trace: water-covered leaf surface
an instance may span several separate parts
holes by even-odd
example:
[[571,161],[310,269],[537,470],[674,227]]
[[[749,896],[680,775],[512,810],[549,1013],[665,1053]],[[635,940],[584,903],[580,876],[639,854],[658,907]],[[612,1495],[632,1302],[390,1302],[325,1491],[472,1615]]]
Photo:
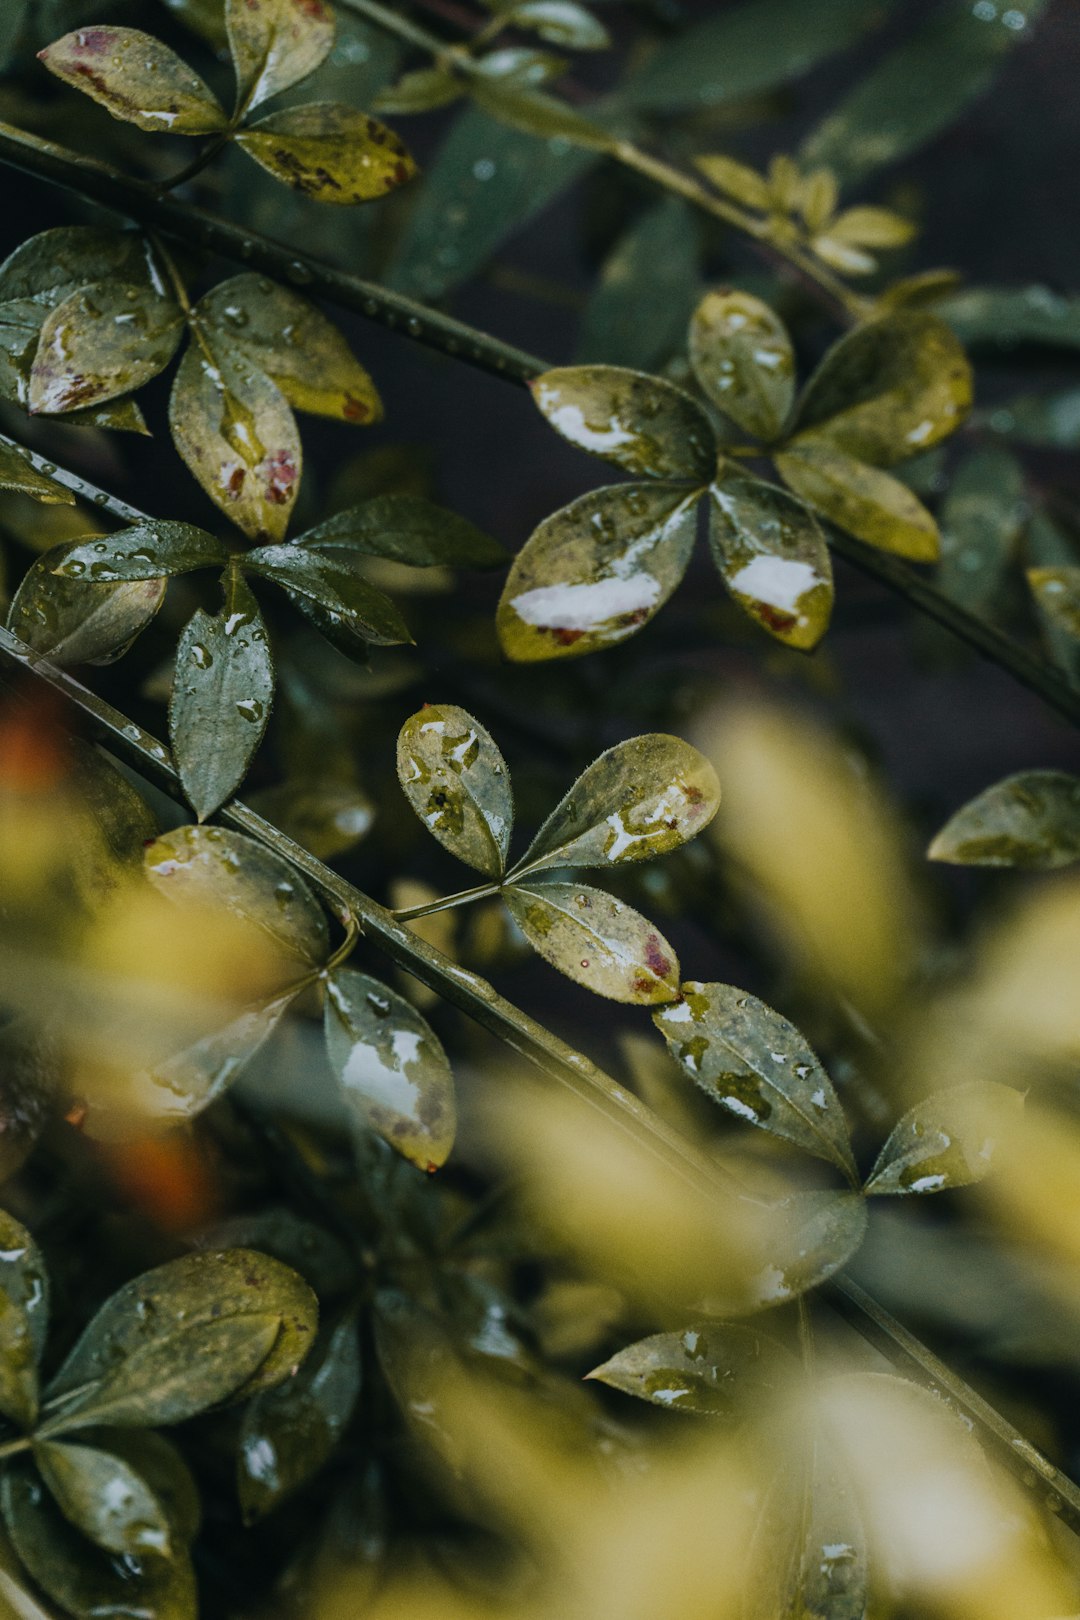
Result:
[[661,1407],[733,1420],[747,1415],[756,1401],[774,1399],[798,1369],[793,1358],[776,1339],[744,1325],[702,1321],[677,1331],[657,1333],[627,1346],[587,1375],[627,1394]]
[[360,570],[356,556],[343,547],[320,548],[291,544],[261,547],[244,554],[242,567],[274,582],[295,596],[304,597],[334,617],[341,629],[377,645],[389,645],[412,641],[407,627],[393,601],[369,583]]
[[701,387],[719,409],[747,433],[769,442],[780,433],[794,399],[795,359],[790,336],[782,320],[768,305],[750,294],[727,290],[709,292],[696,308],[690,324],[690,359]]
[[812,511],[784,489],[738,471],[727,465],[710,488],[710,548],[719,573],[735,602],[772,636],[790,646],[807,651],[814,649],[827,629],[834,596],[831,561],[824,535]]
[[503,547],[465,518],[421,496],[405,493],[378,495],[339,512],[297,537],[297,545],[356,550],[363,555],[390,559],[415,567],[453,566],[475,568],[499,567],[509,560]]
[[672,1000],[678,995],[679,963],[671,946],[647,918],[606,892],[583,884],[545,880],[535,883],[516,883],[504,889],[504,898],[517,925],[534,948],[559,971],[596,993],[621,1002],[649,1005]]
[[31,1235],[7,1211],[0,1211],[0,1413],[20,1425],[32,1425],[37,1413],[37,1365],[44,1347],[48,1321],[48,1281],[42,1257]]
[[967,1083],[931,1095],[915,1106],[895,1126],[878,1157],[864,1186],[868,1194],[925,1194],[980,1182],[992,1169],[995,1152],[1013,1126],[1025,1099],[1021,1092],[993,1081]]
[[1080,778],[1062,771],[1034,770],[1014,774],[989,787],[954,814],[929,845],[928,858],[953,864],[1010,867],[1046,870],[1066,866],[1080,859]]
[[460,707],[428,704],[403,724],[397,741],[397,772],[403,791],[419,817],[433,836],[463,862],[498,879],[505,869],[514,817],[513,795],[509,772],[497,745],[483,726]]
[[165,597],[165,579],[96,583],[62,577],[54,571],[62,567],[71,547],[67,544],[53,548],[36,559],[23,577],[8,614],[7,627],[32,649],[62,667],[86,663],[107,662],[120,654],[153,619]]
[[354,108],[334,102],[310,103],[272,114],[238,134],[236,143],[271,174],[305,196],[320,202],[346,206],[380,198],[413,178],[417,168],[402,141],[383,124]]
[[334,14],[326,0],[226,0],[225,15],[228,43],[233,62],[240,101],[249,110],[311,74],[329,54],[334,41]]
[[53,74],[106,107],[113,116],[149,132],[194,135],[214,133],[226,127],[226,113],[203,80],[164,43],[142,31],[124,27],[85,26],[63,36],[40,53],[40,59]]
[[124,1459],[94,1445],[46,1440],[34,1444],[34,1459],[50,1491],[66,1519],[104,1550],[120,1555],[170,1557],[170,1522],[165,1510],[141,1476]]
[[98,583],[106,581],[160,579],[211,565],[223,566],[229,558],[221,541],[205,530],[185,523],[155,521],[134,525],[109,536],[99,536],[72,544],[65,552],[54,571],[60,577]]
[[172,360],[184,331],[184,315],[172,295],[150,282],[131,283],[97,282],[77,290],[50,312],[42,327],[30,377],[29,409],[36,414],[57,414],[101,404],[135,390],[158,374]]
[[558,368],[543,373],[530,384],[534,400],[553,427],[572,444],[616,464],[639,477],[688,480],[700,486],[708,482],[715,464],[715,442],[710,422],[700,406],[684,391],[652,375],[610,366],[593,365]]
[[794,493],[839,527],[874,547],[919,562],[936,562],[941,548],[937,522],[917,497],[905,485],[882,470],[828,446],[806,444],[775,456],[776,470]]

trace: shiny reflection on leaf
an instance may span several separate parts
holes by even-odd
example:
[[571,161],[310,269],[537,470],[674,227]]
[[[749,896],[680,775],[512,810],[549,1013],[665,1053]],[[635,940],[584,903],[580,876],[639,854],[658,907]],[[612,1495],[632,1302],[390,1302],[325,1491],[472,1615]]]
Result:
[[533,884],[510,884],[503,892],[507,906],[529,943],[555,968],[592,991],[618,1001],[646,1005],[670,1001],[678,995],[679,965],[673,949],[648,919],[604,891],[580,884],[546,880]]
[[995,1153],[1012,1130],[1024,1100],[1022,1092],[994,1082],[984,1081],[954,1087],[923,1099],[898,1122],[884,1145],[865,1184],[866,1194],[915,1194],[935,1192],[979,1182],[992,1170]]
[[658,1333],[627,1346],[586,1376],[657,1406],[737,1421],[751,1413],[756,1402],[774,1401],[797,1371],[797,1362],[777,1340],[755,1329],[737,1324],[698,1322],[680,1330]]
[[464,862],[496,879],[505,869],[514,818],[513,792],[503,755],[485,728],[463,709],[450,705],[426,705],[403,724],[397,740],[397,772],[403,791],[424,825],[442,845]]
[[813,650],[827,629],[833,602],[832,566],[824,536],[812,512],[783,489],[737,471],[723,469],[710,490],[710,548],[720,575],[737,604],[775,638],[802,651]]
[[716,407],[747,433],[769,442],[781,432],[794,398],[795,360],[791,339],[783,322],[766,303],[749,294],[729,290],[709,292],[696,308],[690,324],[690,357],[698,382]]
[[796,495],[842,529],[876,548],[925,564],[937,560],[941,548],[937,523],[916,496],[902,483],[878,469],[825,445],[806,444],[775,456],[776,471]]
[[550,369],[529,384],[536,404],[559,434],[575,445],[614,463],[639,477],[688,480],[702,487],[709,479],[715,464],[715,444],[711,424],[701,407],[681,389],[649,374],[612,366],[593,365]]

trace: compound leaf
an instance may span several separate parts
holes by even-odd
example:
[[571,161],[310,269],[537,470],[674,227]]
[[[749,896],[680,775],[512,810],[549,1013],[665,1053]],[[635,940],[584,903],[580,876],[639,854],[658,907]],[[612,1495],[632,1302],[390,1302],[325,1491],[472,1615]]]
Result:
[[296,538],[296,545],[355,550],[363,555],[390,559],[415,567],[443,566],[484,568],[504,565],[508,559],[504,547],[463,517],[416,494],[392,493],[372,497],[361,504],[342,511]]

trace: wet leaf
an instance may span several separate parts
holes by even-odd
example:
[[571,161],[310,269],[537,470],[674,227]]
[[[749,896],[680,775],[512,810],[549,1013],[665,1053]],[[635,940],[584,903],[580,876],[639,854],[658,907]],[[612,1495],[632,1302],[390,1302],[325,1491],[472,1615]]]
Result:
[[121,1459],[145,1482],[164,1511],[174,1552],[191,1544],[199,1530],[201,1519],[201,1503],[198,1488],[178,1449],[161,1435],[149,1430],[112,1430],[107,1437],[94,1437],[94,1444],[99,1444],[113,1456]]
[[585,307],[576,358],[580,362],[599,362],[646,371],[655,370],[682,348],[686,328],[698,293],[700,249],[697,216],[680,197],[668,197],[643,211],[620,237],[605,260]]
[[734,469],[724,469],[710,490],[710,548],[721,578],[739,607],[777,639],[804,652],[814,649],[828,627],[834,597],[831,562],[825,538],[813,513],[785,490]]
[[806,386],[797,409],[794,444],[822,443],[875,465],[890,466],[927,449],[958,429],[972,404],[972,377],[962,346],[943,322],[928,314],[908,310],[868,322],[852,331],[831,348]]
[[797,496],[839,527],[876,548],[919,562],[934,562],[939,557],[940,537],[934,518],[907,486],[883,471],[828,446],[807,444],[774,456],[777,472]]
[[31,1427],[37,1415],[38,1363],[43,1352],[48,1324],[48,1279],[41,1254],[29,1233],[8,1213],[0,1209],[0,1414],[23,1427]]
[[513,793],[509,773],[500,751],[487,730],[461,707],[428,704],[406,721],[399,734],[397,744],[397,773],[404,793],[425,826],[457,858],[493,878],[500,878],[505,868],[514,819]]
[[106,899],[141,866],[144,846],[157,835],[157,821],[143,797],[102,750],[72,739],[71,779],[76,798],[74,830],[79,827],[71,860],[73,878],[81,903],[91,912],[99,908]]
[[416,166],[402,141],[386,126],[354,108],[335,102],[318,102],[287,109],[272,114],[237,134],[236,144],[276,178],[315,201],[339,205],[350,205],[381,198],[416,175]]
[[1080,778],[1052,770],[1034,770],[1014,774],[992,785],[954,814],[934,839],[927,852],[930,859],[956,864],[1047,870],[1069,865],[1080,859]]
[[57,546],[36,559],[24,576],[9,610],[7,628],[35,651],[61,667],[87,663],[109,662],[124,652],[136,636],[152,621],[164,598],[167,582],[162,579],[108,583],[88,583],[82,579],[65,579],[54,574],[69,552],[69,545]]
[[1027,579],[1037,606],[1050,625],[1067,633],[1072,637],[1080,639],[1080,565],[1063,565],[1065,566],[1031,568],[1027,570]]
[[857,1179],[844,1112],[829,1078],[799,1030],[764,1003],[731,985],[687,982],[677,1005],[659,1010],[653,1019],[674,1055],[694,1081],[729,1112],[835,1165],[850,1181]]
[[1028,513],[1024,472],[1016,458],[1004,447],[990,445],[969,454],[952,473],[948,492],[941,508],[941,563],[935,579],[942,591],[974,612],[992,616],[1005,594],[1013,561]]
[[497,611],[496,624],[503,653],[518,663],[578,656],[612,646],[632,635],[662,607],[679,584],[687,568],[695,538],[698,490],[687,492],[685,485],[626,483],[589,492],[541,523],[512,562]]
[[693,746],[668,734],[651,733],[624,741],[599,756],[579,778],[545,822],[522,859],[509,875],[515,880],[552,868],[614,865],[650,859],[676,848],[699,834],[717,812],[721,788],[710,762]]
[[794,1359],[776,1339],[743,1325],[703,1321],[681,1330],[655,1334],[629,1345],[586,1376],[657,1406],[738,1421],[760,1401],[774,1401],[798,1368]]
[[89,1546],[84,1536],[67,1523],[31,1466],[19,1460],[0,1477],[0,1506],[6,1528],[21,1562],[47,1597],[71,1615],[83,1617],[111,1616],[118,1620],[196,1620],[197,1599],[194,1575],[185,1553],[171,1560],[114,1558]]
[[818,1432],[807,1445],[794,1447],[795,1455],[786,1457],[764,1501],[750,1551],[744,1620],[855,1620],[864,1620],[869,1594],[869,1559],[866,1536],[853,1486],[835,1450]]
[[223,543],[206,531],[185,523],[148,521],[107,536],[97,536],[71,545],[54,571],[60,577],[92,582],[159,579],[210,566],[224,566],[229,558]]
[[353,1416],[360,1392],[361,1368],[358,1328],[355,1316],[347,1315],[317,1343],[299,1372],[276,1389],[253,1400],[246,1409],[241,1429],[238,1458],[238,1489],[245,1524],[256,1523],[323,1468]]
[[650,375],[610,366],[580,366],[551,369],[532,380],[529,386],[538,407],[558,433],[574,445],[606,459],[640,477],[689,480],[701,486],[711,478],[715,463],[715,442],[710,422],[696,402],[676,386]]
[[877,1159],[863,1188],[867,1194],[922,1194],[964,1186],[982,1180],[992,1168],[994,1155],[1002,1136],[1013,1129],[1024,1099],[1021,1092],[995,1082],[973,1082],[932,1094],[906,1113],[894,1128]]
[[165,1510],[143,1478],[123,1458],[92,1445],[42,1440],[34,1445],[34,1460],[65,1519],[103,1550],[120,1555],[167,1558],[171,1555],[170,1526]]
[[225,128],[228,117],[207,85],[172,50],[151,35],[131,28],[88,26],[67,34],[38,54],[51,73],[106,107],[113,116],[150,132],[195,135],[214,133]]
[[629,906],[604,891],[580,884],[546,880],[535,883],[513,883],[502,892],[513,919],[536,951],[563,974],[596,993],[617,1001],[648,1005],[669,1001],[678,996],[679,964],[673,950],[651,922]]
[[747,433],[767,441],[778,437],[790,412],[795,389],[795,358],[787,327],[767,304],[747,293],[725,290],[708,292],[692,315],[689,338],[691,363],[703,391],[721,411]]
[[221,828],[188,826],[170,832],[157,839],[145,852],[145,872],[156,889],[177,903],[207,908],[218,905],[271,938],[276,948],[306,967],[321,967],[330,953],[327,925],[323,910],[293,866],[254,840]]
[[28,495],[35,500],[45,504],[75,505],[75,497],[70,491],[38,472],[28,457],[12,445],[0,442],[0,490]]
[[530,86],[513,80],[490,78],[480,72],[474,72],[468,82],[468,92],[478,106],[492,117],[514,129],[545,140],[562,140],[587,149],[599,151],[614,149],[615,138],[600,124],[560,99]]
[[866,1199],[857,1192],[824,1192],[797,1193],[763,1212],[757,1231],[762,1262],[750,1283],[744,1309],[752,1311],[772,1307],[813,1290],[847,1264],[862,1244],[867,1225]]
[[340,330],[308,300],[256,274],[242,274],[219,284],[199,302],[199,314],[226,344],[267,374],[295,409],[362,425],[380,420],[383,407],[370,376],[352,354]]
[[549,42],[568,48],[581,50],[604,49],[611,43],[607,30],[590,12],[573,0],[527,0],[512,8],[512,25],[516,28],[527,28]]
[[295,544],[266,546],[245,553],[243,560],[245,570],[271,580],[292,594],[308,598],[337,618],[346,629],[365,640],[378,645],[410,643],[412,639],[395,603],[369,583],[360,572],[355,558],[342,548],[331,547],[324,551]]
[[212,501],[251,538],[275,540],[283,539],[300,484],[302,453],[296,423],[286,399],[271,379],[219,336],[205,332],[200,323],[177,371],[169,402],[169,422],[178,453]]
[[323,0],[226,0],[225,13],[228,42],[236,75],[239,103],[248,111],[311,74],[329,54],[334,41],[334,17],[330,5]]
[[239,1249],[190,1254],[149,1271],[121,1287],[101,1308],[74,1345],[46,1393],[47,1416],[37,1432],[40,1439],[91,1425],[144,1426],[173,1423],[224,1400],[238,1401],[275,1386],[292,1373],[312,1348],[317,1320],[317,1300],[305,1282],[291,1269],[257,1251]]
[[386,558],[415,567],[497,567],[505,564],[508,556],[501,545],[463,517],[416,494],[391,493],[377,496],[340,512],[297,537],[295,544],[306,547],[353,549],[366,556]]
[[274,692],[274,669],[265,625],[252,592],[238,573],[231,570],[226,577],[224,608],[213,618],[198,608],[182,632],[177,646],[175,674],[169,710],[170,738],[183,789],[202,822],[237,790],[265,731]]
[[343,967],[332,974],[326,985],[325,1030],[329,1060],[341,1084],[347,1105],[362,1129],[377,1131],[398,1153],[423,1170],[434,1171],[445,1163],[454,1141],[456,1114],[452,1071],[440,1043],[424,1019],[402,998],[378,980]]

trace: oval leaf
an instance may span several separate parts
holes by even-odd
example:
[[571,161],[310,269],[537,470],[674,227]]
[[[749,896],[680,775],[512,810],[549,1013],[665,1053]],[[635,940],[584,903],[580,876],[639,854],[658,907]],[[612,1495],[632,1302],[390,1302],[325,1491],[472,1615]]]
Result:
[[746,1309],[757,1310],[772,1307],[814,1290],[848,1263],[861,1245],[867,1229],[867,1207],[865,1198],[856,1192],[824,1192],[798,1193],[763,1212],[757,1234],[760,1241],[761,1264],[750,1285]]
[[167,582],[162,579],[108,583],[89,583],[82,579],[63,579],[54,572],[62,565],[71,548],[65,544],[42,554],[25,574],[9,610],[7,627],[33,650],[61,667],[85,663],[108,662],[122,653],[155,616],[164,598]]
[[71,505],[75,504],[75,496],[67,489],[37,470],[29,456],[12,444],[0,443],[0,490],[28,495],[41,503]]
[[416,165],[401,140],[386,126],[354,108],[335,102],[310,103],[273,114],[236,135],[236,143],[273,176],[315,201],[339,205],[351,205],[380,198],[415,177]]
[[703,486],[715,470],[715,437],[707,416],[692,398],[674,385],[646,373],[611,366],[593,365],[551,369],[532,380],[529,385],[536,404],[559,434],[576,446],[597,455],[641,477],[689,480]]
[[236,791],[265,732],[274,691],[274,671],[266,629],[254,598],[241,576],[229,573],[224,610],[212,618],[198,608],[180,635],[169,712],[170,738],[183,789],[202,822]]
[[614,149],[616,143],[612,135],[597,122],[564,101],[511,78],[488,77],[481,59],[469,81],[468,92],[483,111],[510,128],[545,140],[569,143],[586,149],[601,150]]
[[698,305],[692,318],[689,337],[691,362],[700,385],[712,402],[744,431],[766,442],[779,436],[794,399],[795,359],[790,336],[782,320],[763,301],[746,293],[726,290],[709,292]]
[[865,1620],[869,1595],[868,1547],[853,1483],[836,1450],[819,1430],[812,1435],[812,1443],[787,1456],[776,1479],[766,1495],[750,1549],[747,1598],[742,1620],[790,1620],[804,1616],[822,1620]]
[[650,859],[678,847],[700,833],[716,813],[720,799],[720,785],[710,762],[695,747],[673,736],[654,732],[624,741],[599,756],[582,774],[543,825],[524,856],[510,874],[513,879],[556,867],[603,866]]
[[325,1029],[328,1054],[348,1104],[364,1129],[375,1130],[398,1152],[424,1170],[434,1171],[447,1161],[457,1125],[452,1071],[440,1043],[424,1019],[403,999],[379,981],[350,969],[337,969],[326,984]]
[[8,1213],[0,1209],[0,1414],[23,1427],[32,1426],[37,1414],[38,1364],[44,1347],[48,1322],[48,1279],[43,1259],[31,1235]]
[[149,34],[131,28],[88,26],[67,34],[39,53],[39,58],[52,73],[106,107],[115,118],[132,123],[149,132],[195,135],[214,133],[227,127],[227,115],[205,83],[171,49]]
[[1067,633],[1071,637],[1080,640],[1080,565],[1064,565],[1053,567],[1037,567],[1027,569],[1027,579],[1038,608],[1052,626]]
[[684,576],[695,538],[698,491],[686,493],[684,485],[658,484],[622,484],[592,491],[552,515],[537,528],[514,560],[497,609],[497,629],[504,653],[515,661],[526,662],[581,655],[614,645],[633,634],[663,606]]
[[241,560],[244,568],[272,581],[293,594],[307,598],[336,618],[340,626],[366,641],[379,645],[410,643],[412,638],[393,601],[369,583],[360,571],[355,557],[343,548],[330,548],[324,552],[311,547],[289,544],[263,547],[247,552]]
[[57,414],[98,405],[136,389],[159,373],[174,356],[185,328],[184,316],[175,299],[147,284],[131,285],[101,282],[80,288],[55,308],[43,324],[30,378],[29,409],[35,414]]
[[799,650],[812,651],[827,629],[834,596],[831,561],[824,536],[813,512],[780,487],[735,471],[725,474],[710,488],[710,547],[720,575],[737,605],[776,639]]
[[332,48],[335,30],[333,12],[326,0],[226,0],[225,18],[229,48],[235,70],[240,104],[248,111],[309,75],[322,63]]
[[34,1445],[34,1459],[52,1495],[67,1520],[98,1546],[109,1552],[138,1558],[148,1555],[170,1557],[170,1524],[166,1511],[144,1479],[122,1458],[92,1445],[41,1440]]
[[730,985],[687,982],[679,1005],[659,1010],[653,1019],[677,1060],[700,1087],[732,1113],[837,1166],[852,1182],[857,1179],[844,1113],[829,1078],[799,1031],[763,1002]]
[[936,562],[940,553],[940,536],[935,519],[906,485],[884,472],[828,446],[808,444],[775,456],[775,466],[782,479],[799,497],[840,528],[868,544],[916,562]]
[[53,571],[62,578],[77,578],[96,583],[107,581],[161,579],[208,566],[225,566],[229,553],[215,536],[200,528],[179,522],[146,521],[109,536],[96,537],[72,544]]
[[524,4],[518,5],[512,9],[513,27],[527,28],[549,42],[573,49],[603,49],[611,43],[606,29],[590,12],[572,0],[525,0]]
[[1010,1129],[1023,1104],[1023,1093],[995,1082],[974,1082],[938,1092],[920,1102],[897,1123],[882,1149],[864,1186],[867,1194],[922,1194],[959,1187],[983,1180],[992,1167],[993,1157],[1002,1135]]
[[679,964],[672,948],[649,920],[607,892],[580,884],[546,881],[534,884],[514,884],[504,889],[504,898],[516,923],[532,946],[556,969],[596,993],[617,1001],[646,1005],[673,1000],[678,994]]
[[756,1402],[775,1400],[797,1369],[797,1363],[778,1341],[747,1326],[704,1321],[676,1332],[662,1332],[632,1343],[586,1376],[658,1406],[728,1419],[742,1418]]
[[845,336],[828,352],[807,385],[797,410],[795,442],[820,442],[875,465],[891,466],[929,448],[959,428],[972,403],[972,373],[962,346],[947,326],[933,315],[909,311],[870,321]]
[[463,517],[420,496],[402,493],[375,496],[359,505],[340,512],[297,538],[295,544],[307,547],[354,549],[364,555],[387,558],[415,567],[498,567],[508,562],[507,554],[501,545]]
[[504,872],[513,824],[513,796],[509,772],[497,745],[483,726],[461,708],[447,705],[426,705],[403,724],[397,740],[397,772],[403,791],[419,817],[435,838],[462,861],[496,879]]
[[991,786],[955,813],[929,846],[928,858],[948,863],[1048,870],[1068,865],[1080,859],[1080,779],[1064,772],[1036,770],[1014,774]]

